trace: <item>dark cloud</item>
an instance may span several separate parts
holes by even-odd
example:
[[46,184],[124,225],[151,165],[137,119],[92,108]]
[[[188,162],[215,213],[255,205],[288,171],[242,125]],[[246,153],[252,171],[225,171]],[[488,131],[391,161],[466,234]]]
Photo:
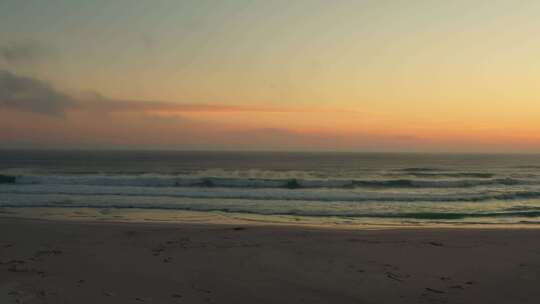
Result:
[[20,64],[31,64],[37,62],[48,55],[48,50],[36,41],[28,40],[26,41],[21,41],[13,42],[0,46],[0,57],[6,62],[13,65]]
[[30,77],[20,76],[5,70],[0,70],[0,107],[3,107],[18,110],[58,116],[62,116],[67,108],[75,106],[76,102],[73,98],[57,90],[47,83]]
[[[219,113],[246,112],[259,113],[298,113],[321,112],[321,109],[282,107],[217,104],[184,103],[144,100],[126,100],[109,98],[96,92],[86,92],[75,97],[56,89],[47,82],[34,78],[19,75],[6,70],[0,70],[0,107],[15,109],[15,110],[61,116],[69,108],[76,108],[81,111],[96,113],[115,113],[119,112],[130,113],[173,115],[192,112]],[[324,112],[342,112],[327,108]]]
[[175,113],[196,112],[290,112],[299,110],[291,109],[273,108],[229,105],[181,103],[155,101],[111,99],[94,92],[84,94],[75,98],[54,88],[46,82],[31,77],[21,76],[5,70],[0,70],[0,107],[5,107],[23,111],[54,115],[62,115],[67,108],[76,107],[80,110],[105,113],[116,112],[138,112],[143,113],[166,112],[171,114]]

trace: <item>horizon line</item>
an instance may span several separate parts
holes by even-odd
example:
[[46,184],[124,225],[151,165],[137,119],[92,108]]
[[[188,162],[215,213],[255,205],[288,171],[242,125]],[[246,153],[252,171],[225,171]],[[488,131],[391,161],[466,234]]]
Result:
[[526,151],[514,152],[465,151],[382,151],[352,150],[284,150],[245,149],[241,150],[227,149],[186,149],[164,148],[80,148],[76,147],[56,148],[41,147],[37,148],[24,148],[0,147],[0,152],[11,151],[22,151],[27,152],[36,151],[59,152],[172,152],[195,153],[280,153],[331,154],[333,153],[338,154],[435,154],[474,155],[540,155],[540,151],[530,152]]

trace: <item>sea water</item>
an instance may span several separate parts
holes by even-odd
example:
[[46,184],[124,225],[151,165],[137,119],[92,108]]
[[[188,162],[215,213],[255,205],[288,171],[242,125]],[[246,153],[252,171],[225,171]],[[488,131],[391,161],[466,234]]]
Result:
[[233,152],[123,151],[10,151],[0,151],[0,208],[5,211],[38,208],[42,210],[92,210],[96,215],[113,211],[119,217],[127,217],[135,210],[166,214],[183,211],[253,216],[268,221],[289,220],[311,222],[315,221],[359,223],[428,224],[439,223],[462,224],[540,224],[540,155],[368,153]]

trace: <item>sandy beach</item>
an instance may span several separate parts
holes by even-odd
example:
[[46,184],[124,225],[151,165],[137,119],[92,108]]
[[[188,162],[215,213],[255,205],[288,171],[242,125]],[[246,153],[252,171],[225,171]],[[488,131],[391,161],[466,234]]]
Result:
[[264,1],[226,0],[82,1],[0,0],[0,304],[387,304],[540,304],[540,1],[372,1],[276,0]]
[[75,222],[2,218],[0,222],[0,303],[538,303],[540,296],[538,285],[540,278],[540,231],[532,229],[415,229],[345,230],[274,226]]

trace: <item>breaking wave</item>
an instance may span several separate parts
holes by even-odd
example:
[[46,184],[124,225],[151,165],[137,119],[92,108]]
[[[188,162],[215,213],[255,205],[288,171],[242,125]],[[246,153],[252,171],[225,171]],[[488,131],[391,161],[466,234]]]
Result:
[[167,210],[192,211],[212,211],[232,213],[240,213],[265,215],[324,217],[367,218],[391,219],[434,220],[460,220],[468,218],[475,218],[479,219],[484,218],[520,217],[531,218],[540,217],[540,210],[505,210],[490,212],[473,212],[473,211],[461,212],[366,212],[350,210],[330,209],[323,210],[295,209],[281,210],[250,208],[250,206],[242,205],[222,206],[214,204],[198,204],[164,203],[124,202],[73,202],[69,200],[65,201],[34,202],[16,203],[0,203],[0,207],[33,208],[47,208],[51,207],[56,208],[65,208],[130,209]]
[[155,197],[208,199],[228,199],[266,201],[302,201],[325,202],[477,202],[501,200],[511,201],[516,200],[540,199],[540,191],[528,190],[487,190],[467,192],[462,191],[456,192],[447,191],[443,192],[434,192],[428,191],[416,192],[364,190],[360,191],[350,190],[326,190],[300,189],[296,190],[284,189],[240,189],[224,188],[200,189],[185,187],[167,187],[155,188],[122,186],[124,187],[107,187],[87,185],[71,186],[49,185],[30,185],[23,187],[15,185],[0,187],[0,194],[64,195],[146,197],[150,198]]
[[[387,179],[303,179],[296,178],[286,179],[248,178],[226,177],[200,177],[165,175],[144,174],[140,175],[24,175],[18,176],[0,175],[0,183],[4,183],[24,185],[34,184],[47,185],[77,185],[110,186],[157,187],[204,187],[209,188],[213,187],[226,188],[272,188],[299,189],[334,188],[338,189],[363,188],[468,188],[480,186],[501,185],[511,186],[518,185],[531,185],[540,184],[540,180],[511,178],[487,178],[487,175],[483,176],[478,175],[473,178],[432,179],[409,179],[405,178]],[[474,177],[475,172],[468,175],[457,175],[448,177]]]

